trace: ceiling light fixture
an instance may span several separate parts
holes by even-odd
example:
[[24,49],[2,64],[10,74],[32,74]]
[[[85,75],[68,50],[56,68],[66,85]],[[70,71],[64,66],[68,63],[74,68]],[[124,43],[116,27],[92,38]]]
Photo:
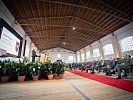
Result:
[[75,27],[71,28],[74,30],[75,30]]
[[65,41],[63,44],[65,45]]

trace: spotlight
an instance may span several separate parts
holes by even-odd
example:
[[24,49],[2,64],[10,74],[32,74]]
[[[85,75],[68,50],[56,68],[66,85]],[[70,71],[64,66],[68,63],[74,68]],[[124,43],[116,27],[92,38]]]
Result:
[[75,27],[71,28],[74,30],[75,30]]

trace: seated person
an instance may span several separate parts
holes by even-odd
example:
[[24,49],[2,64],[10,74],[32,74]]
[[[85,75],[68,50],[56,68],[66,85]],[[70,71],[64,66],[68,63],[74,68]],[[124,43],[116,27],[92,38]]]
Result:
[[102,60],[101,63],[101,68],[103,71],[104,72],[108,71],[107,70],[107,61],[106,60]]
[[128,66],[132,64],[131,59],[127,54],[125,54],[123,59],[121,61],[119,65],[118,63],[114,69],[114,71],[117,71],[118,73],[118,77],[115,79],[121,79],[121,71],[124,70],[124,75],[126,78],[129,68],[130,70],[130,66]]
[[96,72],[94,71],[96,67],[96,61],[94,61],[96,60],[92,61],[91,72],[89,73],[93,74]]
[[98,73],[101,72],[102,67],[101,69],[102,65],[101,67],[101,62],[98,58],[98,61],[96,63],[96,70],[98,70]]
[[114,59],[110,58],[111,59],[107,62],[107,66],[106,75],[111,76],[112,76],[111,70],[114,69],[116,62],[114,61],[116,61],[115,57]]

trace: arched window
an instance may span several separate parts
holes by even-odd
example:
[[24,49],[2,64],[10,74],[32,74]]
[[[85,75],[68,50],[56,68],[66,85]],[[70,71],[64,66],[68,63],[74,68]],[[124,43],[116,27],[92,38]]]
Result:
[[124,38],[121,40],[120,41],[121,51],[124,52],[133,50],[133,36],[129,36],[129,37]]
[[74,61],[74,57],[72,56],[68,56],[68,59],[69,63],[75,62]]
[[86,57],[87,59],[90,58],[90,51],[87,51],[86,53]]
[[107,44],[103,47],[104,55],[107,55],[114,54],[114,52],[112,44]]
[[95,57],[99,57],[100,56],[99,49],[97,48],[93,50],[93,56]]

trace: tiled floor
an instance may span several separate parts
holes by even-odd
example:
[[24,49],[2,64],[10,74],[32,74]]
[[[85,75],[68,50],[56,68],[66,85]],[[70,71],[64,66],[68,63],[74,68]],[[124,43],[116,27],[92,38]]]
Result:
[[65,74],[64,79],[45,80],[33,81],[28,81],[20,83],[18,82],[12,82],[4,84],[0,84],[0,100],[29,100],[27,99],[34,100],[133,100],[133,93],[128,92],[117,88],[100,83],[96,81],[90,80],[80,76],[67,72],[65,72]]

